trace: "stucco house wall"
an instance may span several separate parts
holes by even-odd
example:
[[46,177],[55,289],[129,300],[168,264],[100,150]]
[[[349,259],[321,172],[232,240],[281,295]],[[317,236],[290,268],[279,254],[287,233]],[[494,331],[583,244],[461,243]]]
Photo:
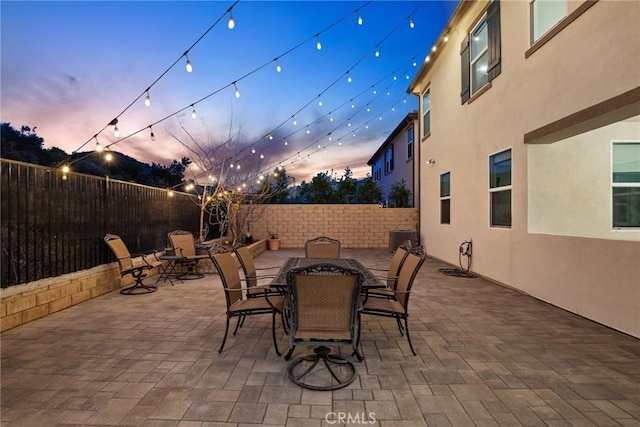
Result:
[[[449,41],[438,40],[438,51],[422,69],[408,89],[418,97],[429,88],[431,103],[431,134],[420,142],[421,191],[420,218],[421,237],[430,249],[431,255],[451,263],[457,263],[459,244],[465,240],[473,240],[472,270],[491,279],[626,333],[640,337],[640,230],[611,230],[611,140],[640,140],[639,111],[640,63],[640,3],[601,1],[586,6],[583,13],[542,45],[532,49],[529,40],[529,2],[500,1],[501,47],[501,72],[485,91],[462,105],[460,45],[489,2],[468,2],[457,10],[443,33],[449,35]],[[512,152],[512,224],[510,228],[491,227],[489,221],[489,155],[511,148]],[[441,173],[451,171],[451,224],[440,224],[439,181]],[[572,2],[572,9],[580,8],[582,2]],[[432,157],[437,163],[427,164]]]

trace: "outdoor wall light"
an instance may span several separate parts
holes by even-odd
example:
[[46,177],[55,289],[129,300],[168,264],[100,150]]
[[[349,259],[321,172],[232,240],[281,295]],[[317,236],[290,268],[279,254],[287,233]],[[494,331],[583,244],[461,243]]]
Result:
[[437,162],[432,158],[430,159],[425,163],[430,164],[434,164]]

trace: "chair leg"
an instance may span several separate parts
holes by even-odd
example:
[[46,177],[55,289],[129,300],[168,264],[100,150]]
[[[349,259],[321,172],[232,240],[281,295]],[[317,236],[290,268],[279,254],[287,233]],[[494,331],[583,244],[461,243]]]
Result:
[[405,326],[404,325],[405,330],[407,339],[410,346],[410,348],[414,356],[418,355],[417,354],[413,347],[410,337],[409,333],[408,324],[408,318],[406,317],[404,318]]
[[120,292],[121,294],[130,295],[136,295],[152,293],[158,290],[157,286],[153,285],[145,285],[143,282],[144,277],[146,277],[143,271],[142,271],[132,273],[133,278],[135,279],[135,283],[131,286],[121,289]]
[[280,351],[279,351],[277,343],[275,326],[276,320],[276,311],[274,311],[272,315],[272,337],[276,354],[280,357],[281,355]]
[[225,332],[221,345],[218,351],[218,353],[221,353],[225,344],[227,337],[229,328],[230,318],[228,314],[226,320],[226,325]]
[[234,329],[233,333],[234,337],[236,335],[239,328],[244,321],[244,315],[239,315],[238,318],[235,329]]
[[[403,327],[401,322],[400,317],[396,317],[396,319],[399,331],[402,337],[404,334],[404,327]],[[406,321],[406,318],[405,319]]]
[[291,345],[287,353],[284,357],[285,360],[288,361],[289,361],[292,355],[295,348],[295,346],[293,345]]

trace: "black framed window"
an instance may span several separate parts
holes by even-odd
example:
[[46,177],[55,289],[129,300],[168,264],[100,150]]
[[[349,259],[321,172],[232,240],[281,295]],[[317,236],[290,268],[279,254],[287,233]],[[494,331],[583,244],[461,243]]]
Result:
[[450,224],[451,195],[450,188],[450,172],[447,172],[440,175],[440,224]]
[[512,223],[512,185],[511,181],[512,173],[512,157],[511,148],[489,156],[489,186],[490,208],[490,225],[493,227],[511,227]]
[[500,74],[501,70],[501,46],[500,23],[500,5],[499,0],[493,0],[485,13],[465,38],[461,46],[461,100],[463,104],[468,101],[470,97],[479,91]]

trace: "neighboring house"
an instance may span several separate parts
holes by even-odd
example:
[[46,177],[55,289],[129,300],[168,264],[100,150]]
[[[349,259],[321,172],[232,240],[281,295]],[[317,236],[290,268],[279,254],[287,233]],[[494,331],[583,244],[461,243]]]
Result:
[[461,1],[407,90],[420,99],[420,211],[420,235],[431,256],[458,265],[460,243],[472,239],[472,270],[485,277],[631,335],[640,338],[640,24],[640,1],[503,1]]
[[372,168],[371,173],[372,178],[377,182],[383,193],[383,202],[388,206],[394,205],[389,199],[389,194],[394,183],[399,183],[404,179],[411,194],[409,198],[409,207],[416,206],[417,176],[414,159],[418,154],[415,142],[417,137],[418,121],[418,115],[417,111],[410,111],[382,144],[367,163]]

